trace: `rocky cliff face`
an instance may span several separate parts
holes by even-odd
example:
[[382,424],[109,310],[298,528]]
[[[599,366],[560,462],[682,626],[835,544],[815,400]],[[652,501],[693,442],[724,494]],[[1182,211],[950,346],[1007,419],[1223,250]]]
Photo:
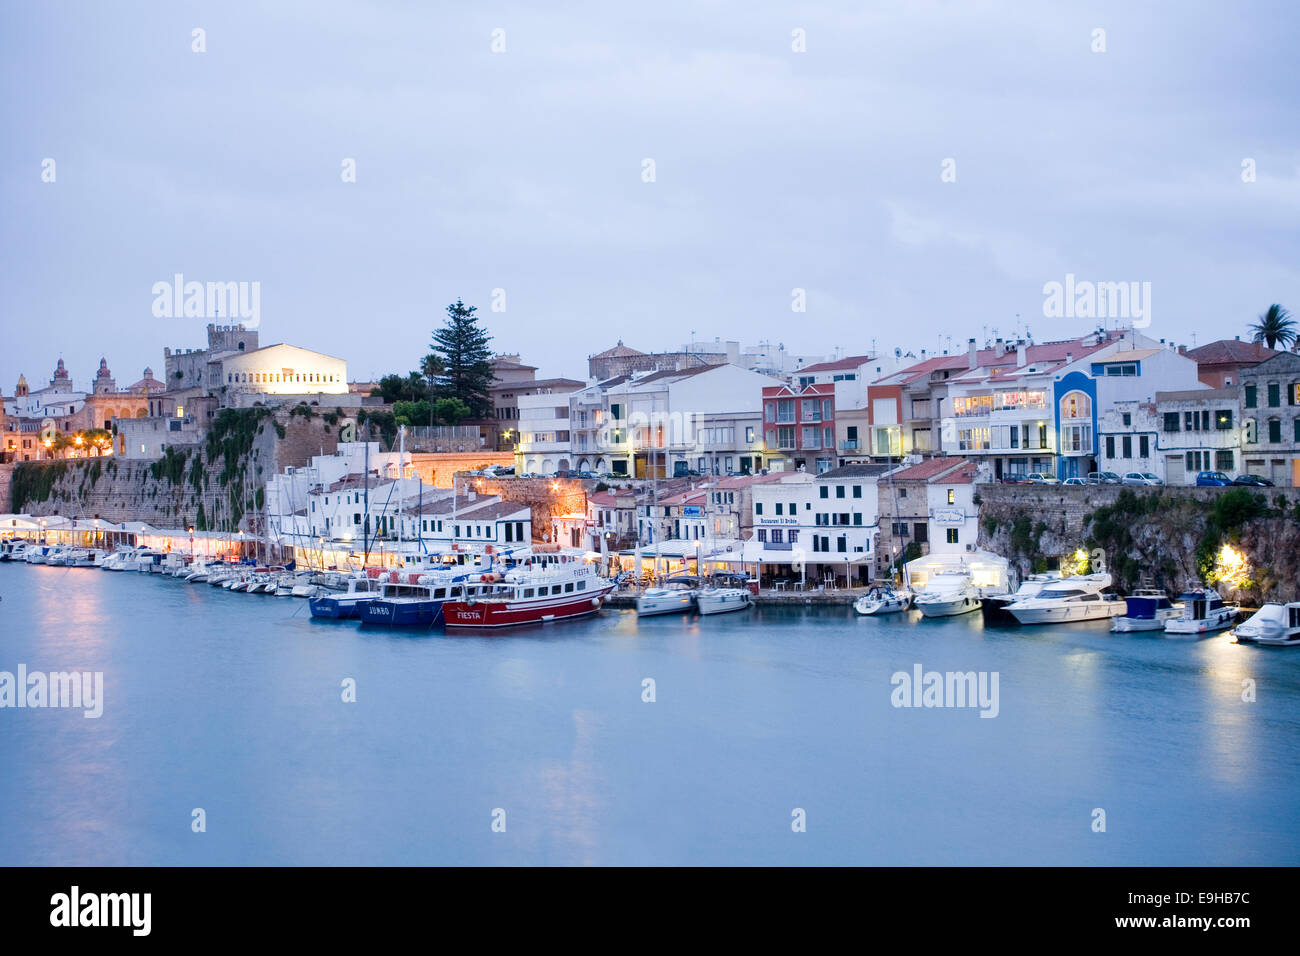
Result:
[[218,416],[202,445],[176,446],[154,463],[111,457],[16,465],[11,486],[11,510],[38,515],[60,514],[73,517],[96,517],[115,522],[141,520],[159,527],[195,527],[202,530],[251,530],[250,519],[262,506],[266,478],[288,466],[305,466],[313,455],[333,452],[337,446],[337,418],[331,413],[254,408],[224,411]]
[[[1205,582],[1217,584],[1226,598],[1248,602],[1300,599],[1300,498],[1294,489],[1069,487],[980,485],[980,546],[1009,558],[1022,574],[1056,568],[1080,550],[1101,560],[1122,591],[1146,584],[1174,591]],[[1220,580],[1224,544],[1245,558],[1244,574]]]

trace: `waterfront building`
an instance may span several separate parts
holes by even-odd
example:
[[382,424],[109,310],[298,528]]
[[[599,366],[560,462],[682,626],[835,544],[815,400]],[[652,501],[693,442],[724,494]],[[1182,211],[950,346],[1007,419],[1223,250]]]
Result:
[[754,537],[746,542],[737,559],[756,568],[765,585],[779,581],[810,587],[864,585],[873,574],[879,523],[879,497],[877,483],[890,467],[882,464],[847,465],[815,475],[809,471],[781,474],[776,481],[755,484],[752,489]]
[[1300,487],[1300,355],[1283,351],[1257,365],[1240,370],[1243,470],[1271,479],[1278,486]]
[[1105,408],[1099,420],[1098,469],[1123,475],[1130,472],[1151,473],[1170,485],[1193,485],[1199,471],[1215,470],[1234,475],[1243,469],[1241,458],[1242,431],[1239,407],[1240,388],[1234,386],[1222,389],[1202,388],[1155,393],[1155,402],[1132,400],[1118,401]]
[[1158,391],[1196,391],[1204,387],[1198,378],[1196,363],[1174,349],[1127,333],[1117,344],[1109,344],[1073,367],[1062,367],[1054,377],[1053,388],[1056,438],[1059,456],[1055,473],[1060,478],[1081,477],[1098,470],[1099,446],[1099,421],[1105,410],[1119,403],[1154,402]]
[[780,457],[781,465],[793,470],[804,470],[820,473],[829,471],[836,466],[835,389],[832,384],[799,385],[783,384],[762,388],[764,442],[769,455]]
[[742,346],[739,341],[716,338],[712,341],[686,343],[679,350],[660,353],[646,353],[625,345],[621,338],[614,347],[588,356],[588,375],[595,381],[662,371],[679,371],[720,364],[733,365],[785,381],[806,367],[824,361],[824,356],[792,354],[781,344],[774,346],[766,340],[753,346]]
[[1241,370],[1255,366],[1279,353],[1259,343],[1242,341],[1238,338],[1219,340],[1191,349],[1181,345],[1177,351],[1197,363],[1199,380],[1208,387],[1218,389],[1229,387],[1239,383]]
[[118,388],[105,359],[101,359],[90,391],[77,390],[63,361],[59,359],[48,386],[32,392],[24,376],[20,376],[12,397],[3,400],[3,423],[0,427],[0,448],[6,461],[29,461],[112,453],[112,447],[91,447],[83,441],[78,445],[78,433],[93,430],[112,431],[117,423],[146,415],[151,397],[159,391],[160,385],[146,368],[144,378],[125,389]]
[[1098,469],[1097,439],[1102,411],[1117,402],[1153,401],[1157,390],[1197,389],[1196,364],[1176,351],[1130,331],[1099,332],[1079,340],[1020,349],[997,356],[999,364],[983,366],[972,352],[970,368],[946,380],[951,413],[942,419],[941,448],[948,453],[966,455],[989,462],[994,481],[1008,474],[1046,473],[1062,478],[1083,476]]
[[973,500],[977,469],[976,462],[960,457],[940,456],[922,460],[914,459],[887,472],[877,483],[880,534],[877,547],[877,573],[886,576],[892,564],[901,558],[918,557],[934,553],[964,552],[974,548],[978,532],[978,509]]
[[578,463],[571,458],[572,446],[570,423],[570,396],[583,387],[582,383],[566,379],[552,379],[528,383],[526,391],[522,387],[514,394],[513,423],[516,438],[514,445],[516,474],[534,473],[549,476],[562,472],[593,470],[590,457]]
[[589,386],[570,395],[571,454],[578,470],[638,477],[747,474],[762,470],[766,464],[758,397],[762,388],[776,383],[772,378],[732,365],[725,364],[615,378]]

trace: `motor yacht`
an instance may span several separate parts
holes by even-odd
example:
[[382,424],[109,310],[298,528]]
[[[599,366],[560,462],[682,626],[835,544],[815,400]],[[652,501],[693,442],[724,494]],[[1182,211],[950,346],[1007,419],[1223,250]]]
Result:
[[986,595],[982,598],[981,613],[986,623],[1015,625],[1019,623],[1007,609],[1011,604],[1037,596],[1044,587],[1061,580],[1062,574],[1058,571],[1029,575],[1020,584],[1015,592],[1005,592]]
[[1140,588],[1126,598],[1126,611],[1124,616],[1113,619],[1110,630],[1116,633],[1124,633],[1150,631],[1163,631],[1166,622],[1182,613],[1182,606],[1173,604],[1162,589]]
[[1300,602],[1284,603],[1266,603],[1246,621],[1236,627],[1230,635],[1235,643],[1250,643],[1268,646],[1300,646]]
[[1229,628],[1236,622],[1239,611],[1238,605],[1225,603],[1216,589],[1198,588],[1185,593],[1180,597],[1183,607],[1182,614],[1164,621],[1164,632],[1167,637],[1192,637]]
[[1007,610],[1022,624],[1043,624],[1073,622],[1119,617],[1127,613],[1125,600],[1105,591],[1112,583],[1111,575],[1106,572],[1065,578],[1047,585],[1036,596],[1008,605]]
[[954,616],[975,611],[980,608],[981,600],[968,570],[959,569],[942,571],[930,577],[925,586],[913,599],[913,606],[926,617]]

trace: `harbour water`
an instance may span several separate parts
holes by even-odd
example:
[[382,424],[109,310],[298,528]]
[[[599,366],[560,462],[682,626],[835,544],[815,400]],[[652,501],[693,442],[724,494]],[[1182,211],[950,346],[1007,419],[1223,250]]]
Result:
[[[1295,864],[1300,857],[1300,652],[1232,645],[1223,634],[1193,642],[1108,634],[1106,621],[1045,629],[984,628],[978,614],[939,620],[855,617],[850,607],[768,608],[717,617],[636,619],[631,611],[605,610],[597,618],[490,636],[362,630],[354,623],[312,621],[304,600],[236,594],[158,576],[0,563],[0,670],[103,672],[103,715],[94,720],[73,709],[0,709],[0,864]],[[895,708],[892,674],[925,670],[998,673],[997,716],[983,719],[977,707]],[[194,808],[203,808],[206,832],[192,831]],[[356,702],[342,701],[346,679],[355,680]],[[1105,810],[1105,832],[1094,832],[1095,809]],[[1242,701],[1245,680],[1254,680],[1255,701]],[[795,832],[796,808],[806,817],[806,832]]]

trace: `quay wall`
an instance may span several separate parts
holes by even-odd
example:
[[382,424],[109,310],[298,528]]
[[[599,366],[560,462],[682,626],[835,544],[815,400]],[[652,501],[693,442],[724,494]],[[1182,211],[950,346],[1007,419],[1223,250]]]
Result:
[[316,412],[309,418],[287,410],[241,409],[227,418],[225,427],[214,425],[204,443],[188,446],[173,446],[164,457],[155,461],[132,460],[119,456],[20,464],[2,501],[6,509],[40,516],[53,515],[102,519],[110,522],[143,521],[158,527],[195,527],[202,530],[258,532],[266,478],[286,467],[308,465],[312,456],[337,450],[337,426]]
[[1200,581],[1213,569],[1225,543],[1244,555],[1249,569],[1239,589],[1220,581],[1225,597],[1249,602],[1300,599],[1300,500],[1291,489],[1190,487],[1056,486],[982,484],[976,488],[979,508],[979,547],[1007,557],[1022,575],[1052,568],[1079,550],[1098,551],[1118,585],[1125,592],[1144,583],[1178,590]]

